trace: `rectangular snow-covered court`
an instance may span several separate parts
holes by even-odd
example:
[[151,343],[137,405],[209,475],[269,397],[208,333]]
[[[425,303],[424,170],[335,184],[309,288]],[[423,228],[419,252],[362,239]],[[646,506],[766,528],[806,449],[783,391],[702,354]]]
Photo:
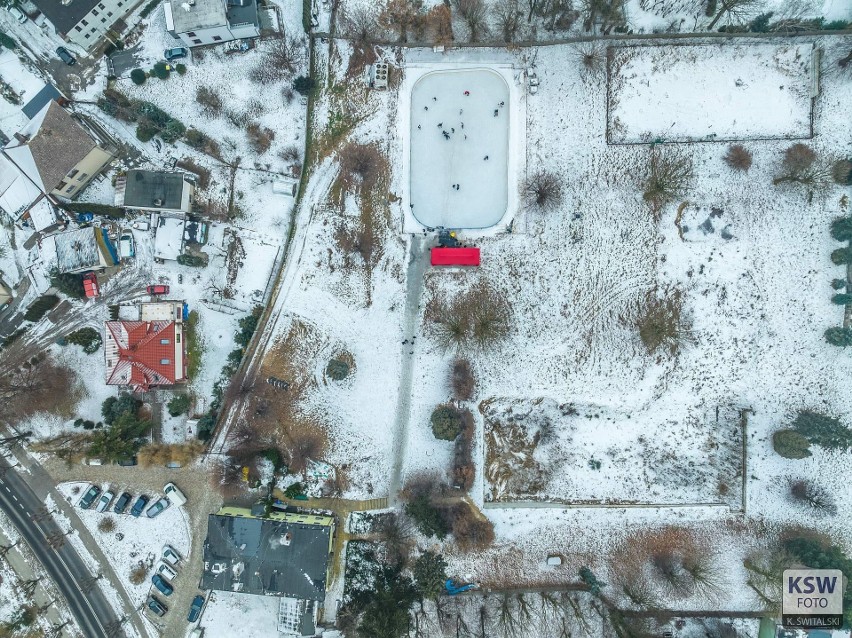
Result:
[[800,139],[812,137],[811,65],[813,44],[782,45],[725,43],[716,45],[652,46],[611,47],[608,52],[607,141],[611,144],[769,139]]

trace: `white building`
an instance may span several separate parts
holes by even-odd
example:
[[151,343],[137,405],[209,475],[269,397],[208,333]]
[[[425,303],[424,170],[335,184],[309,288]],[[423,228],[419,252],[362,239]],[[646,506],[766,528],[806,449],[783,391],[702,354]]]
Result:
[[101,41],[104,36],[110,34],[113,39],[118,39],[118,32],[124,29],[123,19],[140,4],[141,0],[33,0],[36,6],[52,24],[57,33],[62,37],[89,50]]
[[256,0],[173,0],[164,4],[164,8],[167,30],[172,36],[181,40],[186,46],[191,47],[213,44],[245,38],[255,38],[260,36],[260,24]]

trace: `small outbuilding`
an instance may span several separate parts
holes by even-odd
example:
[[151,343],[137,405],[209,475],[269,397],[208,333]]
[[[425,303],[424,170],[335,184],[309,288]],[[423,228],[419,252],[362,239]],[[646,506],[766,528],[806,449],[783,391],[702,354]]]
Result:
[[480,249],[477,247],[439,247],[431,248],[431,266],[480,266]]

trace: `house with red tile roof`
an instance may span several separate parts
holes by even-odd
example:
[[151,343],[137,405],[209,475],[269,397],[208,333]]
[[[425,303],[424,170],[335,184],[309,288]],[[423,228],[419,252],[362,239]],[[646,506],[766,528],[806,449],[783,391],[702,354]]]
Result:
[[[186,381],[186,360],[184,330],[181,311],[182,305],[178,302],[142,305],[171,306],[175,311],[165,316],[157,312],[147,312],[142,307],[139,320],[109,321],[105,323],[105,336],[106,384],[130,386],[135,390],[145,391],[153,387],[174,385]],[[146,321],[145,315],[162,315]]]

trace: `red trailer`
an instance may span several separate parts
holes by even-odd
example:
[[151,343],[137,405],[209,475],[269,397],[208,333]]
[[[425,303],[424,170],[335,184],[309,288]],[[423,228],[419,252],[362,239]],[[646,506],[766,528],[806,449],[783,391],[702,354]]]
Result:
[[99,285],[95,273],[90,272],[83,276],[83,283],[85,295],[88,298],[97,298],[100,294]]
[[431,250],[431,266],[480,266],[480,249],[476,247],[433,247]]

